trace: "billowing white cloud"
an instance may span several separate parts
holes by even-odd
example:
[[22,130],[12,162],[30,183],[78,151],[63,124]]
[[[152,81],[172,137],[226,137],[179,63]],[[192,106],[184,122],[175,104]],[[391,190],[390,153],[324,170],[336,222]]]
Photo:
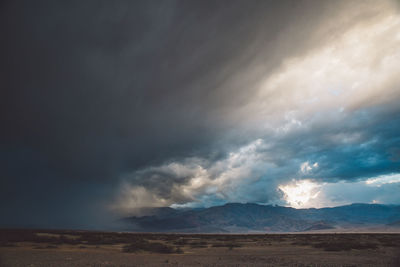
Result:
[[[250,195],[243,195],[242,199],[239,198],[241,187],[245,187],[250,184],[257,183],[260,179],[265,178],[265,174],[274,167],[274,164],[268,160],[267,156],[263,151],[268,147],[263,141],[259,139],[230,153],[226,158],[213,162],[209,162],[203,159],[195,158],[189,158],[182,162],[174,162],[156,167],[152,167],[129,174],[124,177],[125,182],[121,185],[121,191],[116,203],[111,208],[125,212],[130,212],[134,209],[149,207],[171,205],[188,205],[189,202],[195,205],[207,198],[206,196],[226,202],[246,202],[257,201]],[[264,188],[265,195],[274,195],[275,187]],[[138,185],[138,181],[148,181],[143,183]],[[167,179],[169,184],[165,185]]]
[[307,161],[305,162],[303,162],[300,166],[300,171],[304,174],[306,174],[312,171],[314,169],[319,167],[318,162],[316,162],[312,164],[311,164]]

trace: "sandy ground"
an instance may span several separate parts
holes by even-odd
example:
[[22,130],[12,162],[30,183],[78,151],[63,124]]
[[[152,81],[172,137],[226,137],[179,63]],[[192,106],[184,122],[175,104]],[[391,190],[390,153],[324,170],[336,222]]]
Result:
[[91,249],[80,249],[80,250],[68,248],[48,249],[33,249],[28,247],[10,248],[2,248],[0,251],[1,266],[121,266],[400,266],[400,261],[396,258],[398,251],[391,249],[380,251],[322,252],[316,249],[300,247],[276,246],[272,246],[268,248],[236,248],[232,250],[224,248],[203,248],[192,251],[187,251],[183,254],[126,253],[121,253],[120,250],[107,248]]
[[[185,245],[180,246],[182,250],[181,253],[162,254],[145,251],[138,251],[130,253],[123,252],[124,244],[98,245],[79,245],[61,244],[54,246],[45,243],[25,242],[17,242],[10,246],[0,246],[0,266],[122,266],[400,266],[400,246],[393,245],[389,246],[380,245],[376,248],[352,249],[344,251],[328,251],[305,244],[297,245],[298,236],[294,235],[277,240],[270,240],[260,235],[260,239],[243,236],[235,242],[240,243],[240,247],[213,247],[213,244],[218,243],[218,239],[214,239],[198,237],[194,238],[185,236],[188,240]],[[400,235],[394,235],[394,242],[398,242]],[[203,242],[202,247],[192,245],[196,243]],[[318,237],[321,241],[325,236]],[[155,235],[150,238],[155,239]],[[171,241],[162,241],[166,243]]]

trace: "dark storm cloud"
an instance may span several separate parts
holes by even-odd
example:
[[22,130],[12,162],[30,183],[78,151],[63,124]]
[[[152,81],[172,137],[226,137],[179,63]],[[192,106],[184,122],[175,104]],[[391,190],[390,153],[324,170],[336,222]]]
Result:
[[[393,156],[397,150],[399,146],[398,132],[400,131],[400,122],[397,115],[400,111],[397,106],[390,107],[386,105],[372,108],[365,108],[353,113],[351,112],[340,116],[345,118],[335,119],[335,115],[325,113],[327,120],[318,120],[311,118],[307,128],[278,139],[274,142],[275,148],[284,158],[279,164],[286,164],[286,158],[299,159],[306,161],[319,163],[318,171],[311,173],[307,173],[303,176],[316,178],[321,177],[327,180],[355,180],[353,179],[372,177],[381,174],[395,173],[400,171],[399,161]],[[278,151],[282,148],[284,151]]]
[[188,150],[198,150],[230,125],[229,112],[251,96],[251,87],[243,89],[244,84],[237,84],[233,87],[222,86],[225,80],[237,75],[249,65],[252,58],[263,54],[264,73],[282,60],[281,50],[294,54],[293,48],[277,48],[277,38],[284,29],[296,22],[304,23],[305,27],[300,34],[294,33],[293,40],[311,31],[307,26],[312,26],[307,16],[311,3],[301,4],[268,2],[255,2],[250,5],[242,2],[199,3],[169,2],[162,4],[149,2],[121,3],[94,2],[83,4],[76,2],[60,3],[51,1],[35,3],[6,4],[3,9],[2,24],[7,35],[6,41],[1,44],[4,55],[3,71],[5,88],[2,95],[3,119],[7,123],[4,134],[8,144],[23,143],[46,156],[55,169],[61,168],[75,177],[102,176],[108,177],[122,167],[134,168],[174,155],[187,155]]
[[[246,125],[249,115],[245,106],[252,102],[260,79],[276,71],[287,58],[301,56],[331,41],[332,37],[351,26],[374,17],[373,8],[364,3],[362,11],[345,12],[359,9],[360,2],[270,1],[167,1],[163,2],[147,1],[87,1],[57,1],[13,2],[2,3],[0,23],[2,32],[0,74],[1,81],[0,104],[2,130],[0,134],[1,182],[1,209],[8,218],[4,224],[22,220],[40,224],[51,219],[62,221],[70,220],[68,224],[90,221],[86,211],[95,209],[108,201],[118,188],[122,176],[133,186],[141,186],[153,192],[158,197],[171,198],[180,203],[193,199],[173,191],[176,186],[187,184],[191,179],[192,172],[182,175],[156,169],[170,162],[191,162],[190,158],[203,159],[201,165],[205,168],[213,165],[213,161],[225,162],[228,153],[248,144],[257,138],[270,138]],[[383,173],[399,170],[392,164],[380,159],[390,147],[396,154],[396,128],[387,128],[382,122],[378,128],[364,129],[365,135],[382,137],[382,145],[372,144],[371,149],[355,148],[350,151],[330,147],[326,162],[321,160],[321,166],[343,156],[359,156],[359,165],[364,166],[367,156],[375,157],[378,166],[360,169],[374,173]],[[279,141],[289,145],[301,152],[310,149],[307,142],[297,142],[300,136],[276,138],[276,156],[271,161],[280,166],[279,159],[291,155],[296,163],[308,157],[295,155]],[[332,165],[325,169],[324,177],[351,179],[365,175]],[[294,173],[290,165],[276,171],[276,179]],[[313,143],[317,147],[325,147],[325,142]],[[219,170],[212,178],[223,172]]]

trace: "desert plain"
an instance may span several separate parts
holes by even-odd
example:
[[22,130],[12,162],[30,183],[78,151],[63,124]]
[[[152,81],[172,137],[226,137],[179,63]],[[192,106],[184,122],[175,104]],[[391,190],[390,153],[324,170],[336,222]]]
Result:
[[94,266],[234,266],[400,266],[400,234],[396,233],[309,233],[263,234],[172,234],[103,232],[67,230],[38,230],[16,229],[1,229],[0,234],[0,266]]

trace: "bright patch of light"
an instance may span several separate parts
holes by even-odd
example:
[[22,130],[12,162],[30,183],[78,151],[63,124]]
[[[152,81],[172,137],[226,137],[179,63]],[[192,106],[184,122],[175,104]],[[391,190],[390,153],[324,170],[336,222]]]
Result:
[[[393,97],[398,95],[398,90],[396,86],[399,80],[398,71],[400,64],[400,41],[396,36],[400,31],[400,16],[392,15],[377,19],[369,23],[355,26],[336,38],[332,42],[301,57],[288,59],[282,64],[281,68],[261,82],[258,94],[255,96],[258,102],[257,113],[261,115],[260,119],[267,125],[279,124],[272,128],[280,134],[287,134],[292,131],[296,131],[302,128],[307,128],[307,118],[328,110],[336,110],[340,113],[387,102],[392,101]],[[358,140],[358,136],[337,136],[337,141],[350,142]],[[283,115],[276,123],[279,113]]]
[[308,202],[313,199],[317,198],[320,192],[318,190],[320,186],[317,184],[309,180],[303,180],[301,181],[294,181],[290,184],[284,185],[279,186],[279,188],[284,194],[284,198],[287,203],[292,207],[297,208],[303,208],[308,207]]
[[399,183],[400,183],[400,174],[393,174],[391,175],[385,175],[374,178],[371,178],[365,181],[365,182],[367,185],[378,186],[378,187],[384,184]]

